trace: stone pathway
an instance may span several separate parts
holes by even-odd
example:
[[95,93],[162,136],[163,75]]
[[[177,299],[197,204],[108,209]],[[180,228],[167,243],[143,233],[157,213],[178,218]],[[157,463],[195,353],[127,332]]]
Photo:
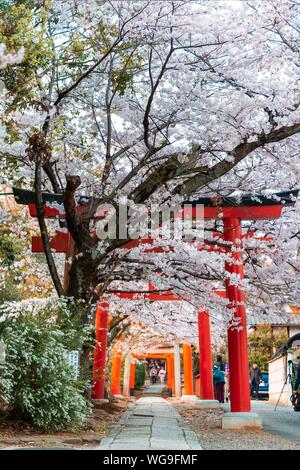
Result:
[[[195,433],[189,429],[185,422],[172,405],[162,398],[157,396],[146,396],[137,400],[135,404],[129,406],[127,410],[122,416],[120,421],[107,437],[102,439],[99,449],[104,450],[200,450],[202,449]],[[147,388],[147,394],[156,393],[152,387],[159,388],[158,384]]]
[[162,393],[165,388],[166,390],[166,385],[156,384],[154,384],[149,386],[143,390],[143,395],[146,396],[153,395],[160,396]]

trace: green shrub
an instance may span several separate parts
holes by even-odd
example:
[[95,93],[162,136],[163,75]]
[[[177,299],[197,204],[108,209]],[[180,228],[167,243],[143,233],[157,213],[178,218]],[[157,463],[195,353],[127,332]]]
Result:
[[145,369],[144,365],[140,363],[136,363],[135,376],[135,386],[138,390],[140,388],[144,385],[145,379]]
[[[1,326],[1,337],[4,341],[6,346],[6,363],[0,365],[0,400],[6,404],[8,414],[12,414],[17,417],[44,431],[53,431],[72,428],[82,423],[90,406],[84,396],[84,388],[86,384],[76,378],[73,367],[68,363],[67,354],[70,349],[78,349],[89,334],[83,327],[80,334],[70,326],[66,329],[66,319],[64,320],[65,330],[61,330],[60,316],[61,310],[55,317],[54,312],[62,306],[58,304],[54,308],[47,305],[39,311],[38,315],[34,312],[22,311],[12,318],[9,314]],[[67,308],[64,304],[62,308]]]
[[250,354],[249,357],[249,367],[251,368],[253,363],[257,363],[257,364],[261,369],[263,371],[268,371],[268,363],[270,359],[270,356],[266,354],[262,354],[254,352],[255,353]]

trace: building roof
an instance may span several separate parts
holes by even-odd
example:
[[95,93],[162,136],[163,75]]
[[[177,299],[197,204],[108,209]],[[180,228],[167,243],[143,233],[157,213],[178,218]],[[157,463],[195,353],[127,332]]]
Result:
[[247,316],[247,324],[251,326],[252,325],[259,325],[268,324],[282,326],[300,326],[300,314],[291,314],[285,313],[281,315],[276,314],[266,315],[266,316],[265,320],[261,314],[258,318],[258,316],[249,314]]

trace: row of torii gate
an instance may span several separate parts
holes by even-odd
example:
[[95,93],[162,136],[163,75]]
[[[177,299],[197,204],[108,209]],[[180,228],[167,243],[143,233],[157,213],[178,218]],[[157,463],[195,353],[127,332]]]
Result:
[[[213,198],[204,198],[188,203],[194,206],[201,203],[204,207],[204,219],[222,219],[224,228],[223,239],[227,244],[224,250],[231,255],[231,260],[225,262],[225,270],[231,275],[235,275],[242,281],[244,277],[244,268],[242,258],[243,238],[241,220],[254,220],[275,219],[280,217],[284,206],[294,205],[299,190],[271,194],[269,197],[259,196],[254,198],[243,196],[238,204],[234,200],[227,198],[216,205]],[[234,323],[228,330],[228,356],[231,412],[223,420],[223,427],[260,426],[261,422],[258,416],[251,412],[250,399],[247,332],[245,296],[241,286],[230,283],[229,275],[224,282],[226,290],[217,292],[218,295],[226,296]],[[99,301],[96,314],[96,344],[94,352],[93,387],[93,399],[103,400],[106,378],[107,342],[109,319],[109,290]],[[198,315],[199,349],[199,360],[201,400],[214,400],[212,368],[212,360],[209,311],[200,308]],[[176,343],[172,351],[157,353],[166,360],[168,376],[168,388],[176,397],[181,395],[180,376],[180,345]],[[111,294],[126,299],[150,301],[181,301],[185,299],[174,295],[171,291],[155,292],[155,287],[150,285],[148,291],[135,293],[111,291]],[[192,350],[190,345],[183,343],[184,389],[185,395],[194,395],[192,357]],[[113,352],[111,375],[111,394],[121,394],[120,386],[122,354],[116,347]],[[51,207],[49,202],[63,203],[63,196],[43,193],[45,218],[63,218],[65,214],[58,209]],[[15,199],[20,204],[28,205],[30,213],[33,217],[37,215],[34,192],[14,188]],[[134,387],[135,364],[130,355],[125,359],[124,380],[124,396],[128,395]],[[57,251],[67,253],[70,237],[68,233],[57,231],[55,236],[51,239],[51,247]],[[40,252],[44,250],[41,237],[32,237],[32,252]],[[130,249],[140,243],[152,244],[150,239],[128,242],[126,248]],[[202,245],[199,249],[210,249]],[[159,247],[151,250],[160,252]]]
[[[110,390],[113,395],[127,397],[134,394],[135,388],[135,376],[136,360],[147,359],[157,359],[164,360],[166,365],[167,379],[166,383],[169,396],[173,396],[180,397],[182,392],[181,387],[181,349],[179,343],[175,343],[174,346],[170,346],[155,348],[154,345],[148,353],[130,353],[126,355],[124,367],[123,386],[121,390],[121,369],[123,353],[122,352],[122,338],[114,348],[111,364],[111,375]],[[193,370],[192,347],[188,344],[183,344],[182,348],[184,375],[184,395],[193,397],[195,392],[194,385]],[[210,395],[213,400],[213,393]]]
[[[127,353],[124,366],[123,387],[121,390],[121,369],[123,356],[122,347],[122,339],[114,346],[111,364],[111,370],[110,391],[113,395],[127,397],[134,394],[135,390],[135,376],[136,360],[147,359],[157,359],[164,360],[166,365],[167,381],[166,383],[169,396],[180,397],[184,392],[185,398],[194,398],[195,390],[193,370],[193,357],[192,346],[188,344],[182,344],[182,349],[180,343],[176,342],[172,345],[157,348],[153,345],[147,353]],[[201,398],[205,400],[214,400],[212,380],[208,382],[211,388],[207,390],[206,383],[202,384],[201,391]],[[181,387],[181,353],[182,351],[183,363],[184,385],[183,391]],[[202,375],[205,368],[202,356]]]

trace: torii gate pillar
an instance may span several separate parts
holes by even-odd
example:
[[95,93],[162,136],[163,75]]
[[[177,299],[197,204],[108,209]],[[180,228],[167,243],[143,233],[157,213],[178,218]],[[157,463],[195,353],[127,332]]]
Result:
[[[232,311],[233,317],[236,321],[239,328],[233,326],[228,329],[228,346],[230,379],[230,386],[231,412],[250,412],[249,370],[248,361],[247,326],[245,304],[245,298],[241,286],[231,284],[228,278],[225,283],[228,298],[230,302],[229,307]],[[241,241],[242,237],[241,230],[241,223],[240,219],[233,218],[224,219],[224,240],[232,242],[231,254],[233,259],[233,263],[225,262],[225,269],[230,274],[235,274],[242,281],[244,277],[244,269],[241,257]]]
[[170,355],[170,359],[171,377],[171,391],[172,397],[175,393],[175,386],[174,369],[174,354]]
[[180,347],[179,343],[175,343],[174,346],[174,380],[175,396],[180,398],[181,394],[181,380],[180,361]]
[[121,389],[120,385],[121,371],[122,357],[122,353],[120,350],[119,346],[119,342],[118,342],[115,347],[113,353],[111,369],[111,393],[114,395],[121,395]]
[[125,397],[129,397],[130,395],[130,380],[131,364],[132,356],[130,352],[128,352],[128,353],[125,360],[124,368],[123,387],[123,396]]
[[[256,413],[250,413],[251,406],[250,401],[249,377],[248,354],[247,329],[245,301],[245,297],[241,285],[231,284],[230,279],[226,279],[225,282],[227,294],[229,301],[229,308],[232,309],[233,319],[236,319],[237,327],[233,325],[228,330],[228,347],[229,365],[230,393],[231,413],[225,414],[222,423],[223,428],[238,428],[261,427],[261,420]],[[228,273],[239,277],[241,281],[244,279],[244,269],[241,255],[242,241],[241,218],[224,218],[224,240],[231,242],[231,246],[230,250],[232,257],[232,262],[225,262],[225,268]]]
[[186,396],[194,396],[193,372],[192,353],[192,349],[190,345],[186,344],[183,344],[183,355],[184,377],[184,396],[181,398],[186,398]]
[[213,378],[212,371],[212,358],[211,345],[210,322],[209,311],[200,311],[198,314],[198,325],[199,347],[199,358],[200,380],[200,395],[202,400],[214,400]]
[[103,400],[104,398],[105,381],[106,363],[107,340],[108,326],[108,313],[109,305],[106,299],[104,299],[98,303],[96,314],[95,331],[96,329],[96,344],[94,352],[93,382],[93,386],[92,397],[95,400]]
[[172,376],[173,378],[172,364],[171,355],[168,355],[166,360],[167,370],[167,380],[168,396],[172,397],[173,393],[172,388]]
[[130,396],[134,396],[135,390],[135,378],[136,364],[135,362],[131,362],[130,373]]

